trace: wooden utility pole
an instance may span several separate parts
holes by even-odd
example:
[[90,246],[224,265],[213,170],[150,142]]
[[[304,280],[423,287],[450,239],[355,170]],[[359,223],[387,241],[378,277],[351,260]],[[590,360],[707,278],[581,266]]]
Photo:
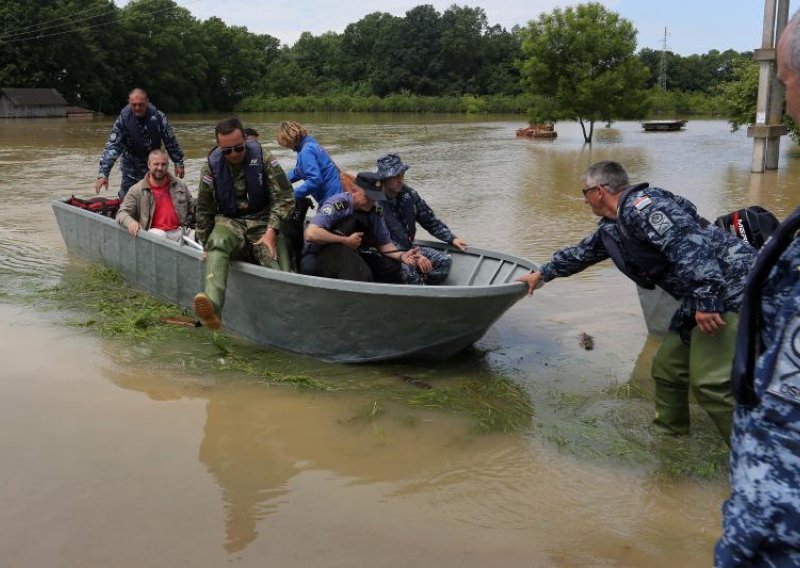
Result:
[[788,20],[789,8],[789,0],[765,0],[762,40],[761,48],[754,51],[753,59],[760,62],[760,70],[756,119],[755,124],[748,128],[747,135],[754,138],[754,147],[751,171],[757,173],[777,169],[779,154],[780,136],[788,132],[782,122],[784,89],[777,80],[776,61],[776,48],[778,39]]

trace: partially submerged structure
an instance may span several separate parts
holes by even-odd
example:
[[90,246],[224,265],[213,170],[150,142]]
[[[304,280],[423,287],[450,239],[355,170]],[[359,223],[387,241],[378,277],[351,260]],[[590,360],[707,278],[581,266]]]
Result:
[[67,102],[57,90],[52,88],[0,88],[0,118],[31,118],[54,117],[67,117]]

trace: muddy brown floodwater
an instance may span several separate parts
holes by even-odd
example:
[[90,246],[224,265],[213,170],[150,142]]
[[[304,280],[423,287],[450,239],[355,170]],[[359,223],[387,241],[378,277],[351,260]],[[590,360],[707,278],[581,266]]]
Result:
[[[113,117],[90,121],[0,120],[0,566],[266,566],[709,566],[720,527],[720,505],[728,492],[724,449],[709,423],[697,412],[691,439],[659,440],[648,429],[653,407],[648,367],[658,341],[647,338],[632,284],[605,262],[569,279],[555,281],[511,309],[473,349],[449,362],[436,364],[330,365],[275,352],[262,359],[248,343],[226,337],[230,350],[221,349],[204,329],[147,338],[103,332],[91,310],[52,301],[53,291],[92,275],[92,267],[66,253],[49,206],[51,198],[92,192],[98,158]],[[555,141],[516,140],[517,117],[482,118],[257,114],[244,116],[287,168],[295,158],[272,141],[279,120],[292,117],[304,123],[342,165],[352,170],[370,169],[379,154],[395,150],[412,166],[406,177],[457,234],[472,244],[544,262],[555,248],[578,242],[596,223],[581,198],[579,176],[588,163],[611,158],[626,164],[634,180],[645,180],[691,198],[706,217],[757,202],[785,216],[800,200],[800,153],[786,139],[778,172],[750,175],[751,142],[743,133],[731,134],[723,121],[693,121],[680,133],[644,133],[636,122],[600,129],[592,148],[583,146],[577,124],[559,124]],[[473,392],[458,386],[505,383],[522,391],[529,411],[522,426],[507,429],[447,405],[403,404],[426,384],[435,392]],[[195,189],[202,161],[210,148],[216,116],[172,116],[171,120],[187,152],[187,182]],[[254,378],[251,369],[260,365],[345,386],[339,390],[310,390]],[[581,333],[593,336],[594,350],[581,349]],[[110,185],[120,183],[116,167]]]

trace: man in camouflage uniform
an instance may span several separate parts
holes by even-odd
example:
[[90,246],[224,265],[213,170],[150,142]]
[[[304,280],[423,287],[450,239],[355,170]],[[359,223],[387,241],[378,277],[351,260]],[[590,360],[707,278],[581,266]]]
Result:
[[148,173],[147,159],[152,150],[161,148],[163,142],[169,156],[175,165],[175,175],[182,179],[185,173],[183,161],[184,157],[183,151],[164,113],[157,110],[155,106],[149,103],[148,94],[143,90],[138,88],[131,91],[128,98],[128,104],[122,111],[115,121],[101,157],[95,188],[96,192],[108,187],[108,178],[116,160],[121,157],[120,168],[122,178],[118,197],[122,200],[131,186],[144,178]]
[[238,119],[232,118],[219,122],[215,130],[217,145],[209,154],[201,172],[196,211],[196,237],[207,252],[205,291],[197,294],[194,300],[195,312],[202,323],[211,329],[217,329],[221,326],[220,318],[224,304],[229,266],[232,259],[250,260],[272,269],[291,270],[291,254],[281,233],[282,225],[292,212],[294,199],[292,187],[277,160],[256,141],[246,141],[242,125]]
[[[410,167],[401,160],[397,153],[389,153],[377,159],[378,175],[381,179],[387,199],[384,204],[384,217],[393,241],[402,250],[412,250],[418,223],[433,236],[463,251],[467,248],[467,243],[455,236],[444,222],[438,219],[433,211],[414,189],[404,184],[405,171]],[[442,284],[450,272],[451,258],[446,252],[430,247],[421,247],[417,266],[403,264],[403,282],[409,284]]]
[[[716,547],[715,564],[718,568],[747,567],[800,567],[800,238],[796,235],[800,226],[800,207],[781,224],[761,251],[746,286],[732,377],[737,406],[734,415],[730,470],[731,496],[723,505],[723,534]],[[800,125],[800,14],[795,14],[781,36],[777,51],[778,77],[786,89],[786,113]]]
[[748,244],[700,217],[692,203],[684,198],[643,183],[631,186],[624,168],[616,162],[603,161],[589,167],[584,176],[583,198],[600,219],[598,229],[576,246],[559,250],[539,270],[519,279],[528,285],[530,294],[540,282],[571,275],[610,257],[624,274],[646,288],[660,287],[682,303],[672,318],[669,332],[653,361],[652,372],[655,381],[656,431],[667,434],[687,434],[690,426],[688,395],[690,389],[701,406],[711,417],[725,441],[729,442],[733,404],[730,382],[730,373],[738,316],[746,276],[755,259],[756,251]]

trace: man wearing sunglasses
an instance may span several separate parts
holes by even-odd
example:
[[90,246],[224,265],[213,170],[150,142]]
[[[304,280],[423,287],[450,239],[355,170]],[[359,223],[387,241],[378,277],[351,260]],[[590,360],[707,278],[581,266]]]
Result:
[[251,261],[273,269],[291,270],[290,251],[281,233],[281,227],[291,214],[294,206],[293,189],[277,160],[256,141],[247,141],[240,121],[236,117],[219,122],[215,130],[217,145],[209,154],[207,162],[203,165],[198,192],[196,217],[197,221],[196,235],[206,252],[206,269],[205,290],[194,297],[194,308],[199,320],[210,329],[218,329],[221,324],[229,266],[232,259]]
[[690,200],[644,183],[630,185],[627,173],[618,162],[603,161],[590,166],[584,174],[582,192],[585,201],[600,219],[597,230],[577,245],[559,250],[537,271],[519,278],[529,287],[529,295],[539,283],[577,273],[609,257],[626,276],[648,289],[658,286],[682,303],[671,319],[669,332],[653,360],[652,373],[655,383],[655,428],[658,433],[677,435],[688,434],[690,423],[688,396],[690,389],[699,404],[710,416],[727,444],[730,440],[733,400],[730,377],[739,311],[746,277],[755,260],[756,252],[750,245],[702,218]]

